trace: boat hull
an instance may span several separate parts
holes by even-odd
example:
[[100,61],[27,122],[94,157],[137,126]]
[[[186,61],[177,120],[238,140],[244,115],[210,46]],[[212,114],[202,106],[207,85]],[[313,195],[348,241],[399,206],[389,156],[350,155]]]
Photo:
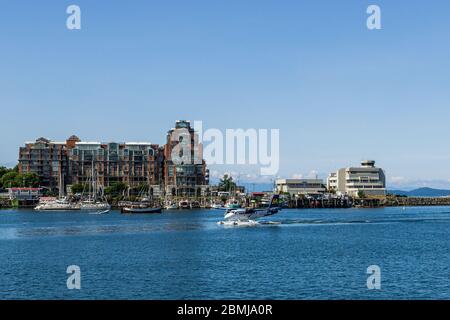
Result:
[[53,212],[62,211],[60,212],[69,211],[80,211],[80,208],[35,208],[34,210],[39,212],[46,211],[55,211]]
[[190,203],[186,201],[181,201],[183,202],[180,202],[178,206],[179,206],[179,209],[191,209],[191,205]]
[[111,208],[111,206],[107,203],[82,203],[80,207],[80,212],[84,213],[95,214],[105,214],[110,212]]
[[125,214],[146,214],[161,213],[163,209],[159,208],[133,208],[125,207],[120,211]]
[[72,203],[71,203],[52,202],[54,203],[49,203],[41,204],[37,205],[34,209],[36,211],[76,211],[80,209],[80,206],[76,204]]

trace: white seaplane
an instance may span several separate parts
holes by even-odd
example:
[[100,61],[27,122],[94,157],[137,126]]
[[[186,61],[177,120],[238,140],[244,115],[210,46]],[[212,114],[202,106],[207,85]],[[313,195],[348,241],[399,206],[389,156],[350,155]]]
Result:
[[257,225],[256,219],[264,217],[273,215],[279,212],[281,209],[278,204],[279,195],[273,195],[267,208],[263,208],[259,209],[248,208],[228,209],[225,214],[224,221],[221,221],[217,224],[228,226],[248,226]]

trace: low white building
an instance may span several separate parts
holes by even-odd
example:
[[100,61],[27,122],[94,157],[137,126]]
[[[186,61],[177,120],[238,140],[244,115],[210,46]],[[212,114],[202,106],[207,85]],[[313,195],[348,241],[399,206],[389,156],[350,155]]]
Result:
[[292,196],[297,195],[306,195],[321,194],[325,193],[326,189],[324,182],[320,179],[277,179],[276,182],[276,193],[288,193]]
[[41,194],[42,189],[40,188],[8,188],[8,191],[10,200],[28,200],[33,201],[38,200],[42,193]]
[[362,162],[360,167],[352,167],[339,169],[338,171],[330,174],[327,180],[327,189],[330,191],[334,190],[335,191],[342,194],[346,194],[357,198],[361,191],[366,196],[382,197],[386,195],[386,181],[384,171],[380,168],[375,167],[375,161],[371,160],[366,160]]

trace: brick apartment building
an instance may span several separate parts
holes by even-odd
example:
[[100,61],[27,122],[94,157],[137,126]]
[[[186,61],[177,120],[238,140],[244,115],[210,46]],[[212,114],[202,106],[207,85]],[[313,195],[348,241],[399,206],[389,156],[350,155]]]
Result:
[[[205,188],[209,183],[209,172],[206,167],[206,163],[202,158],[202,146],[198,141],[198,136],[192,127],[189,121],[182,120],[176,122],[176,127],[168,131],[164,148],[164,184],[166,194],[173,196],[199,196],[205,192]],[[181,142],[185,143],[190,153],[189,155],[183,154],[184,148],[179,147]],[[174,152],[177,159],[172,159]]]
[[37,174],[39,176],[41,184],[47,188],[54,189],[58,187],[60,179],[68,176],[69,170],[69,159],[68,154],[69,146],[73,145],[74,141],[70,141],[70,139],[79,139],[74,136],[70,138],[65,142],[53,142],[45,138],[39,138],[34,142],[26,142],[24,147],[19,147],[19,172],[24,173],[32,172]]
[[[174,164],[171,158],[171,152],[178,142],[173,142],[169,135],[175,129],[171,129],[167,137],[168,145],[161,147],[155,144],[144,142],[107,143],[82,141],[76,136],[72,136],[64,142],[54,142],[42,137],[33,142],[26,142],[24,147],[19,147],[19,173],[34,172],[39,176],[42,186],[54,190],[58,189],[61,182],[66,186],[72,184],[87,183],[93,180],[99,185],[107,187],[116,182],[123,182],[133,187],[145,184],[151,186],[151,191],[160,194],[174,192],[178,195],[197,195],[200,186],[208,185],[208,173],[205,162],[201,159],[200,164],[194,164],[193,160],[189,163],[185,163],[178,165]],[[177,121],[176,128],[186,128],[192,138],[192,147],[198,151],[199,147],[194,145],[195,133],[188,121]]]

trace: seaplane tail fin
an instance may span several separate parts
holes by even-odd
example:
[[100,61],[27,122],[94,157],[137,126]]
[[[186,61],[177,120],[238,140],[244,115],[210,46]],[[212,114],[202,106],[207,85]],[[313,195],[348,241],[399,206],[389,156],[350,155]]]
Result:
[[276,208],[280,207],[279,206],[279,195],[275,194],[274,194],[271,199],[269,206],[269,209],[277,207]]
[[279,195],[273,195],[271,199],[268,207],[263,209],[255,209],[253,213],[247,218],[251,220],[260,218],[273,215],[280,211],[279,202]]

